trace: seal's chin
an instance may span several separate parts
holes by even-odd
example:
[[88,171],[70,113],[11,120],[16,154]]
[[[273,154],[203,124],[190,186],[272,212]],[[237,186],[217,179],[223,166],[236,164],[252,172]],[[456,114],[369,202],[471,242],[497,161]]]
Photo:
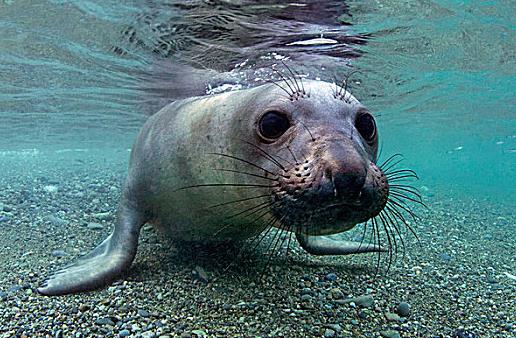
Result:
[[316,209],[301,208],[293,215],[291,206],[288,212],[286,209],[281,222],[283,227],[298,232],[314,235],[327,235],[339,233],[347,231],[353,228],[357,224],[365,222],[382,211],[380,209],[373,214],[367,210],[365,210],[354,204],[340,203],[331,203]]

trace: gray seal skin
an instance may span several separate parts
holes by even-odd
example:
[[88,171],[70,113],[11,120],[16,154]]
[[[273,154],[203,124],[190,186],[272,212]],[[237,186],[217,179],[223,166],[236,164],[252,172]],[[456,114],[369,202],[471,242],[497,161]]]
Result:
[[387,203],[389,188],[386,177],[376,165],[378,135],[373,117],[361,103],[344,89],[327,82],[291,79],[280,84],[272,83],[250,89],[182,100],[170,104],[149,118],[141,130],[132,150],[128,175],[119,204],[114,232],[90,253],[49,277],[38,290],[43,295],[57,295],[87,291],[106,286],[128,268],[135,257],[140,229],[144,223],[150,223],[176,240],[202,242],[219,242],[245,240],[261,233],[267,228],[272,227],[294,232],[299,243],[307,252],[317,255],[338,255],[385,251],[381,246],[331,240],[325,236],[345,231],[379,214]]

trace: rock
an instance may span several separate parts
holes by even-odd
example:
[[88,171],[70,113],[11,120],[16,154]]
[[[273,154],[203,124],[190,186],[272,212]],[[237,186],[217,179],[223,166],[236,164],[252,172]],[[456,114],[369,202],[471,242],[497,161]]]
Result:
[[443,262],[450,262],[452,258],[448,253],[441,253],[440,258]]
[[11,212],[12,210],[12,209],[9,205],[5,205],[4,203],[3,207],[3,211],[6,212]]
[[43,187],[43,190],[48,193],[54,194],[58,192],[58,187],[54,185],[47,185]]
[[370,308],[374,306],[374,300],[372,296],[370,295],[366,295],[357,297],[353,298],[349,298],[344,300],[338,300],[338,303],[341,304],[349,303],[353,303],[363,308]]
[[2,222],[6,222],[10,220],[10,218],[4,215],[0,215],[0,223]]
[[338,324],[327,324],[326,326],[330,329],[336,332],[340,332],[342,331],[342,327]]
[[104,318],[98,318],[95,320],[95,324],[100,325],[109,325],[114,326],[115,324],[111,319],[107,317],[102,317]]
[[332,290],[331,288],[330,294],[333,300],[334,299],[340,299],[344,298],[344,295],[342,291],[338,288],[333,288]]
[[396,309],[397,314],[398,314],[403,317],[409,317],[410,315],[410,303],[409,305],[408,303],[403,301],[399,303]]
[[99,230],[104,228],[104,226],[102,224],[93,222],[89,222],[91,223],[88,223],[87,228],[91,230]]
[[331,329],[328,328],[325,330],[324,337],[334,337],[335,335],[335,331]]
[[334,273],[329,273],[325,276],[325,280],[330,281],[335,281],[337,279],[337,275]]
[[53,215],[49,215],[44,218],[44,220],[55,226],[67,226],[69,223],[69,221],[62,219]]
[[394,330],[384,330],[386,331],[381,331],[380,334],[382,337],[389,338],[401,338],[401,337],[398,331]]
[[1,201],[0,204],[0,212],[4,211],[4,205]]
[[122,337],[127,337],[131,334],[129,330],[125,329],[120,331],[119,332],[119,336]]
[[401,321],[402,319],[399,315],[394,313],[388,312],[385,315],[386,319],[389,321]]
[[148,311],[141,309],[140,309],[137,311],[139,316],[144,317],[149,317],[150,315]]
[[113,216],[108,212],[104,212],[100,213],[96,213],[92,215],[93,217],[94,218],[101,221],[109,221],[113,219]]
[[207,274],[203,268],[199,266],[196,266],[194,270],[193,269],[192,274],[196,279],[206,283],[209,281]]
[[63,257],[68,256],[68,252],[67,254],[64,250],[53,250],[51,254],[53,255],[51,256],[58,257]]
[[457,330],[456,330],[453,337],[460,338],[476,338],[477,336],[473,333],[466,331],[463,329],[459,329]]

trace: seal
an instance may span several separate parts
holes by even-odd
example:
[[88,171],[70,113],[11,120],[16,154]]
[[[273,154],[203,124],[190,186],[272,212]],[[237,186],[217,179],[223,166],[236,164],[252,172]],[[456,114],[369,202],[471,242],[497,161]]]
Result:
[[378,244],[335,241],[325,236],[346,231],[379,215],[387,205],[390,189],[386,174],[376,165],[378,146],[378,133],[374,117],[353,95],[340,86],[321,81],[303,80],[293,74],[291,78],[249,89],[202,97],[196,97],[173,102],[149,118],[142,128],[132,149],[128,175],[119,204],[114,232],[86,256],[50,276],[38,290],[43,295],[57,295],[92,290],[107,285],[129,267],[135,257],[140,229],[144,223],[150,223],[173,238],[181,241],[208,242],[241,241],[258,235],[272,227],[295,233],[301,248],[314,255],[342,255],[387,250]]

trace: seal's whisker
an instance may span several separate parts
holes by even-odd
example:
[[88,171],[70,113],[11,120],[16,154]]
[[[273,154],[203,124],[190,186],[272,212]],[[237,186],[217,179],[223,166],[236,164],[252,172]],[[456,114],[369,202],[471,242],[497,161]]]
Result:
[[387,177],[389,177],[398,174],[403,174],[408,173],[412,174],[415,178],[419,179],[419,178],[416,172],[410,169],[401,169],[399,170],[398,170],[390,172],[384,172]]
[[[373,230],[375,235],[375,244],[377,244],[380,248],[381,244],[381,241],[379,227],[376,217],[372,219],[373,226]],[[375,275],[376,277],[379,273],[381,257],[379,250],[376,254],[377,254],[376,265],[376,270]]]
[[385,173],[386,171],[385,169],[384,171],[384,166],[385,166],[390,162],[397,157],[402,157],[403,159],[403,155],[399,153],[395,153],[388,158],[381,164],[378,167],[382,169]]
[[409,194],[413,196],[419,200],[419,202],[423,203],[421,194],[413,187],[412,186],[396,185],[397,186],[390,185],[389,187],[390,191],[396,192],[400,194],[400,195]]
[[406,199],[418,204],[424,207],[428,207],[419,199],[413,198],[404,194],[391,190],[390,193],[394,199],[395,198],[402,199]]
[[285,88],[280,85],[275,81],[271,79],[267,81],[273,84],[281,89],[287,94],[287,98],[292,101],[293,101],[293,94],[290,92]]
[[206,187],[222,187],[220,186],[233,187],[254,188],[271,188],[275,186],[273,185],[249,184],[233,183],[213,183],[211,184],[200,184],[182,187],[175,190],[173,191],[179,191],[193,188]]
[[287,77],[286,77],[280,72],[276,70],[275,73],[279,75],[282,79],[284,83],[288,86],[291,91],[291,96],[292,100],[297,99],[296,90],[293,88],[292,87]]
[[[292,236],[294,233],[293,231],[289,231],[289,236],[288,240],[287,245],[285,256],[288,257],[290,246]],[[291,228],[290,230],[292,230]]]
[[312,142],[316,141],[315,137],[313,135],[309,129],[306,125],[306,124],[299,120],[298,122],[306,129],[311,138]]
[[[229,223],[226,223],[218,230],[213,234],[213,236],[217,236],[219,234],[223,231],[231,227],[238,226],[241,224],[236,224],[232,222]],[[246,224],[251,225],[255,224],[256,221],[269,214],[269,210],[265,210],[265,212],[263,212],[257,216],[254,220],[249,223]]]
[[[387,272],[389,271],[392,263],[393,257],[393,252],[392,247],[393,249],[393,244],[391,238],[391,233],[386,221],[383,216],[381,212],[378,216],[378,217],[381,223],[386,234],[388,245],[388,254],[389,256],[388,261]],[[395,250],[397,253],[397,249],[395,246]]]
[[397,214],[398,219],[402,221],[402,222],[409,231],[414,235],[418,242],[419,242],[419,238],[416,233],[413,229],[412,227],[407,221],[401,212],[398,208],[401,208],[409,214],[410,214],[416,224],[417,222],[416,217],[411,211],[406,209],[402,206],[398,204],[395,204],[389,207],[391,207],[392,214],[393,212],[396,216]]
[[[235,261],[243,256],[246,242],[244,242],[244,244],[239,250],[238,254],[236,255],[234,260],[230,262],[226,268],[225,267],[224,271],[227,271]],[[276,221],[274,216],[272,216],[265,222],[265,226],[263,226],[259,232],[259,235],[255,237],[256,238],[262,235],[265,230],[268,227]],[[253,223],[260,218],[268,214],[268,210],[267,212],[263,213],[259,218],[255,219],[252,223]],[[271,228],[270,228],[266,231],[268,232]],[[230,224],[233,225],[235,224]],[[254,237],[253,240],[254,241]]]
[[289,71],[292,76],[291,81],[293,81],[297,90],[298,93],[303,93],[304,95],[304,91],[305,90],[301,91],[301,88],[296,78],[300,76],[296,73],[282,60],[283,61],[281,61],[284,67]]
[[396,174],[398,175],[388,176],[386,175],[387,178],[389,182],[401,181],[402,180],[407,181],[411,180],[416,180],[420,179],[412,174],[401,175],[403,174]]
[[275,176],[277,175],[268,170],[250,161],[240,158],[236,156],[231,155],[222,153],[208,153],[211,155],[216,155],[229,158],[232,159],[237,160],[250,165],[256,168],[264,171],[273,176]]
[[257,174],[245,172],[244,171],[228,169],[220,168],[212,168],[211,170],[217,171],[230,172],[237,173],[241,174],[255,177],[272,181],[278,181],[278,178],[273,178]]
[[260,198],[270,197],[270,194],[262,194],[264,195],[254,196],[255,197],[244,198],[227,202],[216,204],[209,207],[210,208],[214,208],[229,205],[229,204],[240,203],[242,202]]
[[394,168],[401,163],[404,159],[403,158],[398,160],[397,160],[390,163],[390,164],[385,167],[387,168],[379,167],[385,172],[390,172],[388,171]]
[[225,218],[226,221],[246,213],[250,211],[252,211],[252,213],[244,216],[247,217],[259,211],[269,207],[271,205],[269,201],[267,201],[246,209],[235,214],[229,216]]
[[410,215],[414,221],[415,222],[417,222],[418,217],[410,208],[405,202],[394,196],[390,196],[392,197],[389,201],[388,203],[391,203],[398,207],[402,209]]
[[263,156],[271,161],[279,167],[280,169],[285,170],[285,167],[275,158],[265,150],[260,147],[256,145],[251,142],[244,140],[240,140],[247,144],[259,150]]
[[392,215],[392,213],[389,206],[386,206],[385,210],[381,212],[384,212],[386,217],[390,220],[390,222],[394,228],[396,233],[397,234],[402,246],[403,258],[405,255],[405,244],[399,228],[399,223],[397,217],[393,217],[396,215]]
[[296,165],[299,165],[300,164],[296,157],[295,156],[291,148],[289,148],[291,147],[287,145],[286,148],[290,153],[294,160]]

